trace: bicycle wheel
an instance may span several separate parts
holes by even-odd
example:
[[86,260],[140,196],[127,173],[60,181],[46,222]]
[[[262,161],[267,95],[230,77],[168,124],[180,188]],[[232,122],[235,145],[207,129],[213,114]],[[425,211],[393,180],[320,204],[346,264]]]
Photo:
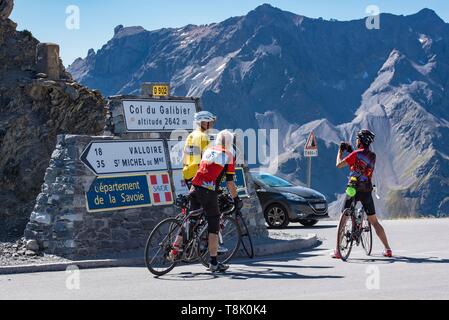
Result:
[[337,243],[337,249],[340,256],[342,260],[346,262],[350,255],[353,245],[353,230],[354,230],[353,226],[355,225],[354,216],[346,211],[342,215],[339,224],[338,228]]
[[[218,254],[217,259],[219,263],[227,263],[234,257],[238,250],[240,245],[241,240],[241,236],[240,229],[235,219],[227,216],[221,219],[220,223],[219,242],[219,247],[224,251]],[[201,263],[205,266],[209,268],[209,263],[210,257],[208,247],[208,238],[209,234],[207,228],[205,228],[198,238],[200,238],[199,245],[199,255]]]
[[149,271],[155,275],[160,276],[164,275],[171,271],[176,266],[177,262],[170,261],[168,258],[170,252],[173,248],[173,243],[175,242],[176,238],[182,229],[182,225],[179,220],[170,218],[172,219],[167,219],[161,222],[154,228],[149,237],[145,249],[145,262]]
[[237,215],[237,220],[239,224],[241,233],[241,243],[245,252],[250,259],[254,259],[254,249],[251,236],[249,232],[249,230],[246,223],[244,219],[241,215]]
[[362,228],[363,228],[361,236],[361,240],[362,246],[364,249],[367,255],[370,256],[372,252],[373,239],[372,228],[371,224],[368,220],[366,216],[365,215],[365,219],[363,221]]

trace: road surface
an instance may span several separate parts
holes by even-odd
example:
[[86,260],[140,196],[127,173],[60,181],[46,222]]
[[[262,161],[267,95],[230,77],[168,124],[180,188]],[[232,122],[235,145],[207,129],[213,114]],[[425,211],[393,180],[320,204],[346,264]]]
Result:
[[287,300],[294,299],[449,299],[449,219],[431,219],[427,220],[400,220],[383,222],[396,256],[393,260],[381,257],[382,247],[376,237],[372,257],[366,257],[360,248],[355,248],[348,263],[330,259],[329,255],[333,247],[336,229],[336,222],[322,222],[315,228],[304,228],[294,224],[286,232],[299,233],[317,233],[324,243],[310,252],[285,254],[251,260],[237,260],[226,275],[214,276],[210,274],[200,265],[178,267],[168,275],[160,278],[155,278],[144,268],[123,268],[88,270],[73,273],[59,272],[0,276],[0,299],[190,299],[194,300],[225,299],[235,300],[242,299],[256,300],[261,299]]

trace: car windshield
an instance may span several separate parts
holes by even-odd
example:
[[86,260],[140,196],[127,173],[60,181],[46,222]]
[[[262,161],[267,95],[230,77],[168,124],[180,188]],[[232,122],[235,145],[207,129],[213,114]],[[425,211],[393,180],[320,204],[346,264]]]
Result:
[[285,180],[270,174],[262,173],[256,173],[258,174],[254,174],[255,178],[258,179],[268,186],[271,187],[292,187],[293,185],[289,182]]

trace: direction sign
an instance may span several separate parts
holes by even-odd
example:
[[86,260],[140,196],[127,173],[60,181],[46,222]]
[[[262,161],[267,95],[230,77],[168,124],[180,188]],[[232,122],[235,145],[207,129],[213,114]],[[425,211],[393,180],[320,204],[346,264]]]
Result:
[[185,195],[189,194],[189,189],[183,177],[183,173],[182,170],[173,170],[172,173],[173,180],[176,197],[180,195]]
[[124,100],[123,103],[126,127],[128,132],[160,132],[178,130],[193,130],[194,116],[196,110],[196,106],[195,101],[156,100],[154,99],[149,99],[147,100]]
[[140,140],[134,141],[112,140],[110,141],[95,141],[90,143],[83,153],[80,160],[91,170],[97,175],[105,175],[146,172],[166,170],[168,169],[163,140]]
[[168,149],[170,154],[171,166],[172,170],[178,169],[182,169],[183,167],[183,161],[184,151],[185,141],[172,140],[168,140]]
[[149,188],[148,179],[146,175],[133,175],[129,176],[109,177],[99,177],[93,182],[88,192],[86,192],[86,203],[88,212],[97,212],[119,210],[142,207],[147,207],[152,205]]
[[305,157],[318,157],[318,146],[315,134],[313,133],[315,132],[311,132],[306,143],[304,153]]

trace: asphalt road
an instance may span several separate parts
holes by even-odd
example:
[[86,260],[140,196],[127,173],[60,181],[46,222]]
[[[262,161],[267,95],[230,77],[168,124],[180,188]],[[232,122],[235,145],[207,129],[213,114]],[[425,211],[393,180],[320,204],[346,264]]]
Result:
[[124,268],[89,270],[80,270],[78,279],[77,273],[58,272],[0,276],[0,299],[190,299],[194,300],[225,299],[235,300],[242,299],[256,300],[263,299],[406,299],[449,299],[449,219],[436,220],[403,220],[383,222],[393,247],[396,258],[386,259],[381,256],[382,247],[376,237],[372,257],[364,256],[362,248],[355,248],[349,263],[331,259],[329,255],[333,247],[336,229],[336,222],[322,222],[315,228],[303,228],[297,225],[292,225],[287,232],[298,233],[317,233],[324,243],[320,246],[308,252],[286,254],[252,260],[236,260],[226,275],[212,276],[200,265],[178,267],[165,277],[155,278],[144,268]]

